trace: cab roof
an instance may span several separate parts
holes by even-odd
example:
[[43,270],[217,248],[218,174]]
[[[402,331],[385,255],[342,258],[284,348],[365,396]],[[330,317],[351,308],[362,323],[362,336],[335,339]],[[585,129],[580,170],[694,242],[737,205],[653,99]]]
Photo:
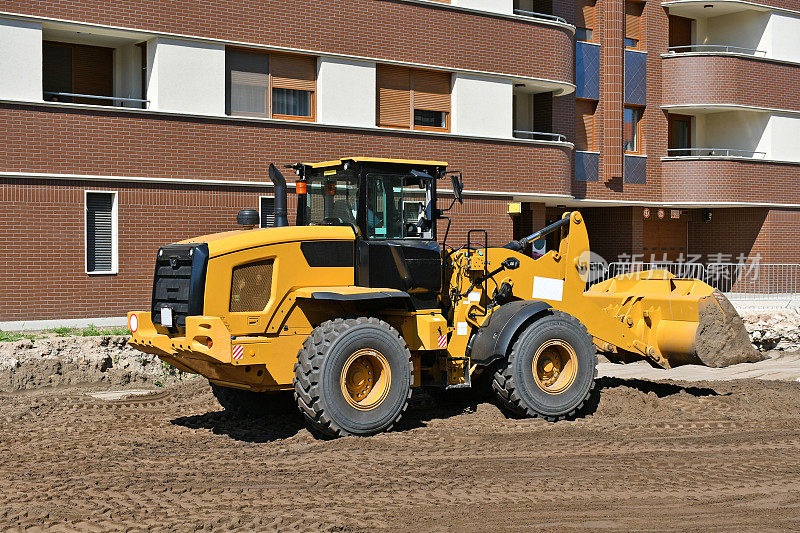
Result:
[[448,162],[417,160],[395,159],[366,157],[347,157],[342,159],[313,163],[303,163],[307,166],[313,168],[327,168],[341,166],[345,161],[361,162],[382,163],[408,165],[429,166],[445,167],[448,166]]

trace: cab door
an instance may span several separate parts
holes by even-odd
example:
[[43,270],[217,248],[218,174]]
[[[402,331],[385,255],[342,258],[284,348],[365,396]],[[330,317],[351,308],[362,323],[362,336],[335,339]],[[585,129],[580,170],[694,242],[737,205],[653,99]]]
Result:
[[442,276],[441,250],[436,238],[432,215],[435,181],[406,174],[383,172],[368,172],[364,174],[365,209],[362,214],[365,230],[359,244],[357,284],[365,287],[398,289],[409,293],[416,309],[438,308],[438,297],[441,287]]

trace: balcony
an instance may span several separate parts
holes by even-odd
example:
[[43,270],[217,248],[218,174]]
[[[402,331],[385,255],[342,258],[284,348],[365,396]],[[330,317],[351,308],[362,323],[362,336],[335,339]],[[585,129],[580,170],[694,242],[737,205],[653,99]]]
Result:
[[775,116],[767,112],[737,110],[733,111],[722,111],[703,109],[689,109],[690,114],[668,113],[668,158],[773,160],[792,161],[800,162],[800,155],[790,133],[795,129],[800,127],[800,118],[789,116]]
[[516,15],[563,24],[568,24],[564,18],[553,14],[553,0],[513,0],[513,13]]
[[146,87],[147,45],[144,38],[123,32],[91,33],[82,28],[56,23],[46,23],[42,29],[42,100],[51,102],[75,103],[146,109],[149,103],[146,97]]
[[725,110],[693,108],[680,110],[691,114],[668,114],[668,156],[662,159],[662,186],[665,201],[686,202],[712,202],[798,203],[800,196],[800,116],[749,110]]
[[668,149],[668,157],[677,158],[724,158],[729,159],[733,158],[756,159],[765,159],[767,152],[729,148],[718,148],[672,148]]
[[547,89],[528,84],[516,84],[513,91],[513,112],[512,129],[514,138],[538,141],[566,143],[567,139],[565,135],[553,133],[553,96],[551,92],[543,92]]
[[691,44],[693,45],[673,46],[668,48],[669,53],[673,54],[704,53],[708,54],[712,53],[721,54],[738,54],[747,55],[755,57],[766,57],[766,51],[738,46],[721,44]]
[[753,2],[742,0],[674,0],[661,2],[669,11],[669,52],[675,54],[709,53],[741,55],[783,61],[800,62],[800,51],[795,43],[795,37],[800,30],[800,21],[795,14],[774,10],[767,6],[768,2]]
[[[671,52],[662,56],[662,105],[667,108],[706,108],[743,107],[800,111],[800,101],[796,96],[796,89],[800,84],[800,65],[769,59],[759,55],[759,50],[750,49],[747,54],[712,51],[697,51],[682,53]],[[691,50],[713,50],[733,49],[727,45],[700,46],[692,44]]]
[[735,150],[731,156],[694,156],[690,155],[664,158],[661,163],[662,175],[661,181],[663,201],[671,203],[696,203],[715,202],[737,204],[743,203],[776,204],[800,204],[800,162],[781,162],[749,157],[740,157]]

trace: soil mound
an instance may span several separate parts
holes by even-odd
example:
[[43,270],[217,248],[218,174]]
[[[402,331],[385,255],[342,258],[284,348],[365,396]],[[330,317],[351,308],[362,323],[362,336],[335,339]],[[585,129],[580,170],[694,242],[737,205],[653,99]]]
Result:
[[728,299],[718,291],[714,291],[714,296],[719,305],[718,307],[712,299],[700,308],[699,324],[695,340],[695,345],[698,357],[702,363],[708,366],[718,368],[740,363],[761,361],[765,358],[754,348],[744,322]]
[[191,375],[183,373],[168,365],[162,363],[157,357],[139,352],[128,346],[126,336],[98,336],[94,337],[61,337],[0,343],[0,391],[28,389],[45,386],[103,382],[118,385],[137,384],[163,385],[184,380]]

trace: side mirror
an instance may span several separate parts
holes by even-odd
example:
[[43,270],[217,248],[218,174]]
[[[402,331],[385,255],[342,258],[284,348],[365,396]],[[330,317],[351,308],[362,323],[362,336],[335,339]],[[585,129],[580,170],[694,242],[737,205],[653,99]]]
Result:
[[450,174],[455,199],[460,203],[458,204],[463,204],[463,199],[462,195],[463,189],[463,180],[461,172],[455,172]]

